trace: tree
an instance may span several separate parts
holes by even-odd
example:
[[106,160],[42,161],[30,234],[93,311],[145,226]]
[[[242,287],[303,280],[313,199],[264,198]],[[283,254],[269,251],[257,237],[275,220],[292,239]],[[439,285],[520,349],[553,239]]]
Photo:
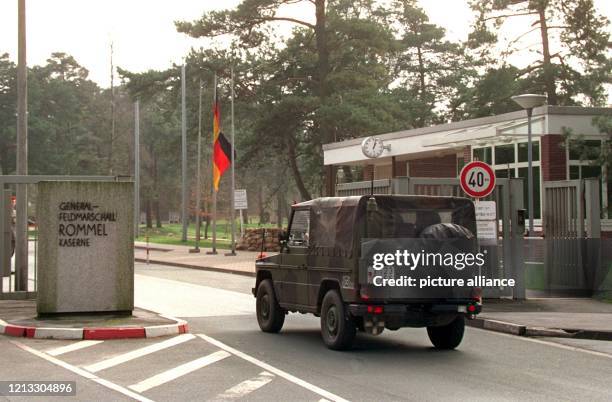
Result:
[[14,172],[15,161],[16,133],[16,106],[17,102],[16,83],[16,65],[9,60],[9,56],[7,53],[0,55],[0,170],[0,174],[5,175]]
[[[547,93],[549,105],[563,104],[568,105],[579,103],[584,99],[588,104],[597,105],[605,102],[605,93],[603,85],[610,82],[609,72],[612,65],[607,55],[609,35],[606,31],[609,21],[596,13],[592,0],[471,0],[471,6],[478,16],[473,31],[470,35],[470,43],[473,48],[481,48],[491,56],[491,52],[497,43],[497,33],[505,22],[519,17],[532,18],[531,27],[506,44],[506,49],[501,52],[503,64],[507,56],[523,50],[515,48],[524,39],[537,32],[539,37],[538,59],[518,72],[515,78],[527,78],[536,83],[539,91]],[[553,45],[559,43],[558,48]]]
[[[200,20],[193,22],[176,22],[177,30],[196,38],[201,37],[215,37],[228,34],[232,34],[239,37],[245,47],[259,46],[264,40],[263,29],[271,23],[278,22],[288,22],[309,30],[315,35],[317,55],[316,67],[318,88],[318,96],[325,98],[328,94],[326,82],[330,69],[329,62],[329,51],[326,21],[326,0],[243,0],[234,10],[212,11],[205,14]],[[302,19],[279,16],[279,11],[283,6],[296,4],[297,3],[310,3],[314,5],[315,24]]]

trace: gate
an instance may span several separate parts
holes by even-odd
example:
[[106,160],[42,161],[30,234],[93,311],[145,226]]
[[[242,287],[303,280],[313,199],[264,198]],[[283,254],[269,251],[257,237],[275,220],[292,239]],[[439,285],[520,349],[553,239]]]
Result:
[[[518,211],[523,209],[523,186],[522,179],[511,179],[501,178],[496,180],[496,189],[487,197],[481,200],[496,201],[498,230],[501,235],[497,240],[497,245],[482,246],[487,252],[492,263],[489,272],[482,272],[487,278],[516,278],[516,286],[512,288],[506,288],[486,289],[484,296],[489,298],[512,297],[516,299],[525,299],[525,279],[523,249],[524,223],[519,221]],[[457,178],[419,178],[399,177],[394,179],[374,180],[374,194],[393,194],[465,197]],[[371,181],[337,184],[336,189],[336,196],[365,195],[371,194]]]
[[600,224],[600,196],[598,179],[582,179],[550,182],[544,182],[544,200],[543,227],[545,235],[544,274],[544,290],[548,295],[567,296],[590,296],[597,287],[602,273],[600,238],[601,231]]

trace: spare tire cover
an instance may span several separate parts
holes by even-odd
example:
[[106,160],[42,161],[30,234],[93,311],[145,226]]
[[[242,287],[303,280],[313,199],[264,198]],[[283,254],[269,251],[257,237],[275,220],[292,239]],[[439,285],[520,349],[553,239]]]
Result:
[[456,238],[471,239],[475,237],[473,233],[468,229],[463,226],[457,224],[449,223],[438,223],[427,227],[421,232],[419,237],[423,238],[438,239]]

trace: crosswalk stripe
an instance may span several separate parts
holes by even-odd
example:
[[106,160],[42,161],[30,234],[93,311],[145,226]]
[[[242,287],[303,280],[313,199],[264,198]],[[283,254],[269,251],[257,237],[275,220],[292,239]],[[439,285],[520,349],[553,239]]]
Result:
[[198,334],[199,337],[221,349],[226,351],[242,359],[252,363],[266,370],[297,385],[313,392],[331,401],[338,402],[349,402],[341,397],[303,380],[284,371],[274,367],[243,352],[229,346],[211,337],[204,334]]
[[241,398],[254,391],[264,386],[273,380],[274,375],[268,372],[262,371],[258,376],[242,382],[228,389],[213,399],[218,400],[228,400]]
[[211,354],[192,361],[158,374],[128,387],[134,391],[141,393],[150,389],[166,383],[204,367],[231,356],[230,353],[223,351],[218,351]]
[[99,340],[85,340],[74,343],[53,349],[46,352],[49,355],[53,356],[57,356],[85,348],[96,345],[103,342]]
[[69,364],[57,358],[29,347],[18,342],[12,341],[11,342],[21,349],[37,356],[45,360],[85,378],[95,382],[103,386],[116,391],[137,401],[144,402],[153,402],[152,400],[133,392],[119,385],[98,377],[97,376],[78,367]]
[[146,355],[165,349],[175,346],[195,338],[194,334],[183,334],[164,341],[160,342],[110,358],[84,367],[85,370],[93,373],[98,372]]

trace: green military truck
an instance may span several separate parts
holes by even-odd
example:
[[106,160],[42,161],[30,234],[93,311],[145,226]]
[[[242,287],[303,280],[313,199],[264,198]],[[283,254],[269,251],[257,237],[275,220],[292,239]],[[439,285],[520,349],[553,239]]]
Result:
[[384,329],[395,330],[404,327],[426,327],[430,339],[436,348],[452,349],[458,346],[463,338],[465,319],[474,318],[481,310],[480,288],[439,288],[429,293],[409,287],[394,288],[374,286],[371,276],[379,274],[399,278],[398,268],[393,272],[373,271],[369,257],[372,250],[389,248],[389,244],[400,246],[432,239],[443,247],[451,241],[469,242],[468,247],[477,247],[474,205],[469,199],[454,197],[376,195],[368,196],[333,197],[321,198],[293,205],[288,231],[279,236],[281,253],[258,259],[256,263],[256,284],[252,291],[256,299],[257,319],[262,332],[280,332],[288,312],[311,313],[321,318],[321,330],[323,341],[329,348],[339,350],[350,348],[357,330],[378,336]]

